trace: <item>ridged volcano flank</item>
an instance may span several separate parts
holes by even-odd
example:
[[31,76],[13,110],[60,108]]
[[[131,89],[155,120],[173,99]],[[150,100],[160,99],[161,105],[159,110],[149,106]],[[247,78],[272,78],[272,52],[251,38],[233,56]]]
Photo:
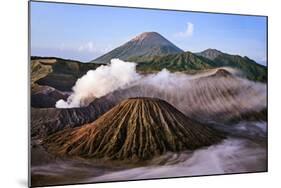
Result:
[[218,142],[225,137],[211,129],[191,120],[168,103],[162,100],[154,98],[132,98],[123,101],[92,123],[76,128],[61,131],[50,136],[44,140],[43,145],[47,148],[49,152],[59,155],[79,156],[87,158],[100,158],[118,160],[130,160],[134,161],[150,159],[154,156],[162,154],[168,151],[179,151],[187,149],[195,149],[203,146],[207,146]]

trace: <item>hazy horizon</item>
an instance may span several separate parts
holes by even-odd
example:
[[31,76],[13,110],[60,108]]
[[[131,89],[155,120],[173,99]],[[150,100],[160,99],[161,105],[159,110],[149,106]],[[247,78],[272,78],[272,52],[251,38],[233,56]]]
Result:
[[267,47],[267,28],[266,17],[222,14],[218,14],[191,12],[160,10],[110,7],[100,6],[53,3],[31,2],[31,56],[51,56],[87,62],[92,60],[123,44],[143,32],[153,31],[159,33],[184,51],[199,52],[211,48],[219,50],[226,53],[244,56],[248,57],[263,65],[267,65],[266,53]]

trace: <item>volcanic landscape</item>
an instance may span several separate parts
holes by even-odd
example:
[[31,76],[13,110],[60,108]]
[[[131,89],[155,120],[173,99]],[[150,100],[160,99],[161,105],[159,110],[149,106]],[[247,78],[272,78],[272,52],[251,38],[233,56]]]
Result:
[[267,171],[267,67],[259,64],[249,58],[225,53],[215,49],[208,49],[199,53],[185,52],[156,32],[145,32],[102,56],[87,63],[54,57],[31,57],[31,123],[30,127],[31,145],[31,178],[33,186],[129,180],[189,176]]

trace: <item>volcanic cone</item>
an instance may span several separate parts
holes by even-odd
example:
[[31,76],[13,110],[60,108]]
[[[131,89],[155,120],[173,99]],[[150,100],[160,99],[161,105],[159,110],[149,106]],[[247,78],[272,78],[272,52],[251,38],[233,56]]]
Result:
[[193,150],[203,146],[208,146],[218,142],[225,137],[221,134],[187,117],[173,106],[165,101],[155,98],[131,98],[123,101],[114,107],[92,123],[80,127],[67,129],[56,133],[46,138],[42,143],[48,151],[57,155],[66,156],[78,156],[88,158],[99,158],[117,160],[144,160],[149,159],[155,156],[163,154],[168,151],[175,152],[186,150]]

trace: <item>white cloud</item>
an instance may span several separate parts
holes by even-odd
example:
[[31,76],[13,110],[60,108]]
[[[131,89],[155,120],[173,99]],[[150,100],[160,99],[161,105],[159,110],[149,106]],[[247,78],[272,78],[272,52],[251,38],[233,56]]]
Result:
[[193,35],[194,31],[194,24],[190,22],[188,22],[187,25],[186,29],[184,30],[186,31],[176,33],[175,36],[180,37],[191,37]]
[[78,51],[80,52],[85,51],[90,52],[94,52],[98,50],[96,49],[93,42],[88,42],[84,44],[83,44],[78,47]]
[[94,44],[96,43],[92,42],[88,42],[84,44],[83,44],[78,47],[78,51],[81,52],[99,53],[99,54],[108,52],[112,47],[111,45],[103,46],[98,46]]

